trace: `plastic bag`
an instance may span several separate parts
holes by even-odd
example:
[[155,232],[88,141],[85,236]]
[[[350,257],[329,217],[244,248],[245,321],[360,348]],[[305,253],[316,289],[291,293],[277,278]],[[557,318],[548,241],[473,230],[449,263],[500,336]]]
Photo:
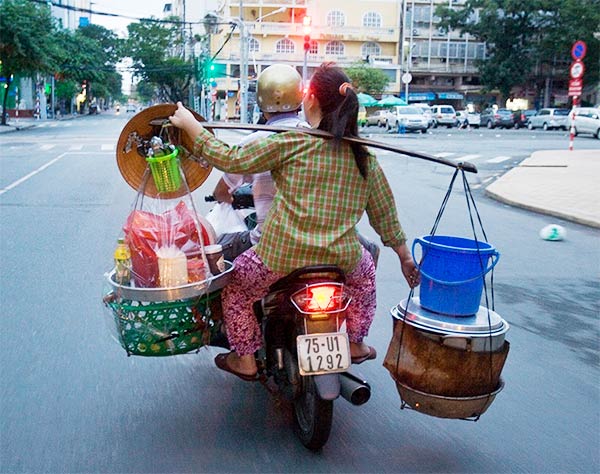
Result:
[[[124,226],[126,241],[130,249],[132,264],[132,276],[137,287],[156,287],[160,285],[159,278],[159,266],[157,252],[171,254],[177,251],[186,255],[188,259],[202,258],[203,246],[211,243],[209,232],[202,226],[202,236],[199,235],[196,217],[190,208],[181,200],[175,207],[159,214],[136,209],[130,213]],[[174,264],[177,260],[177,255],[173,255]],[[177,276],[172,276],[172,280],[177,280]]]
[[228,203],[217,203],[206,217],[206,218],[214,229],[217,239],[224,234],[242,232],[248,230],[243,217]]

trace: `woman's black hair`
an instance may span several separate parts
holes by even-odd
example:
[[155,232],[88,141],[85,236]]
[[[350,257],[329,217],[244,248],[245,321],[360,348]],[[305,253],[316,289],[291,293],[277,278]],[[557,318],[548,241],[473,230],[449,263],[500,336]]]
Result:
[[[342,84],[351,82],[343,70],[333,63],[327,62],[318,67],[310,81],[310,91],[317,99],[322,113],[322,117],[318,128],[334,135],[336,142],[336,146],[340,144],[342,136],[358,138],[358,126],[357,122],[359,105],[358,98],[352,87],[344,87],[340,90]],[[366,147],[357,143],[350,143],[356,163],[362,177],[366,179],[368,175],[368,159],[369,153]]]

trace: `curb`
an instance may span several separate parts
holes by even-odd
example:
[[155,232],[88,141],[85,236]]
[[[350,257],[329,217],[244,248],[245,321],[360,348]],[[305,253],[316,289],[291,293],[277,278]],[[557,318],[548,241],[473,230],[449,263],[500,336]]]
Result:
[[558,211],[526,204],[508,198],[500,194],[490,191],[486,187],[485,192],[487,196],[502,203],[515,207],[542,214],[560,218],[572,222],[594,228],[600,229],[600,222],[594,221]]

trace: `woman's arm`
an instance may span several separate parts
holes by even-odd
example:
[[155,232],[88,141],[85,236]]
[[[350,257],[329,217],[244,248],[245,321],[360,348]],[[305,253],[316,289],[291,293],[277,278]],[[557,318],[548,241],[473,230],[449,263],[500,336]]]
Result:
[[241,148],[236,146],[231,147],[226,143],[216,138],[196,121],[191,112],[178,101],[176,112],[169,119],[173,125],[181,129],[195,140],[194,152],[200,155],[217,168],[230,173],[243,174],[248,174],[272,170],[278,166],[284,158],[282,157],[280,140],[269,138],[250,143]]
[[384,245],[391,247],[398,256],[400,261],[402,273],[410,287],[413,288],[420,284],[420,273],[416,266],[409,249],[406,244],[406,237],[400,225],[397,215],[397,210],[391,189],[387,180],[377,161],[369,170],[369,179],[372,180],[372,188],[367,205],[367,213],[371,224],[381,237]]

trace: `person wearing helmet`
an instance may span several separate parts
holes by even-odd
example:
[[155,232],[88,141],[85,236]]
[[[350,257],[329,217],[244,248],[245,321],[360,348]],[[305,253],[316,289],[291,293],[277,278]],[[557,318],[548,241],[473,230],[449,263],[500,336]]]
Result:
[[314,137],[296,130],[273,135],[242,148],[231,147],[208,132],[180,102],[169,121],[195,140],[194,152],[219,169],[238,173],[271,171],[277,188],[272,211],[267,216],[262,237],[257,245],[242,253],[237,259],[228,284],[223,289],[224,318],[231,352],[217,355],[215,362],[217,367],[247,380],[257,380],[257,368],[254,354],[262,345],[261,329],[253,310],[253,303],[265,296],[273,283],[298,268],[311,265],[330,264],[339,266],[346,274],[345,286],[352,299],[347,309],[346,322],[352,363],[358,364],[376,358],[376,350],[365,343],[376,309],[374,258],[360,245],[355,227],[366,211],[370,222],[386,247],[392,248],[399,258],[401,272],[411,289],[420,284],[420,274],[406,243],[407,239],[398,219],[397,210],[391,187],[374,155],[361,143],[344,141],[343,137],[354,138],[358,136],[357,117],[359,105],[357,95],[344,71],[333,63],[325,63],[315,70],[303,102],[304,115],[312,126],[333,135],[333,139]]
[[[308,127],[310,126],[297,115],[302,105],[303,93],[302,78],[295,68],[288,65],[276,64],[265,68],[259,76],[257,83],[257,103],[266,121],[266,125],[274,125],[286,127]],[[252,246],[257,244],[260,238],[264,221],[273,201],[276,189],[270,171],[248,175],[225,173],[216,186],[213,194],[218,202],[232,203],[232,193],[245,184],[251,184],[256,214],[257,225],[251,230],[240,232],[223,234],[216,242],[222,246],[225,259],[232,261],[240,254]],[[247,136],[238,145],[243,146],[256,140],[267,137],[274,132],[258,131]]]

